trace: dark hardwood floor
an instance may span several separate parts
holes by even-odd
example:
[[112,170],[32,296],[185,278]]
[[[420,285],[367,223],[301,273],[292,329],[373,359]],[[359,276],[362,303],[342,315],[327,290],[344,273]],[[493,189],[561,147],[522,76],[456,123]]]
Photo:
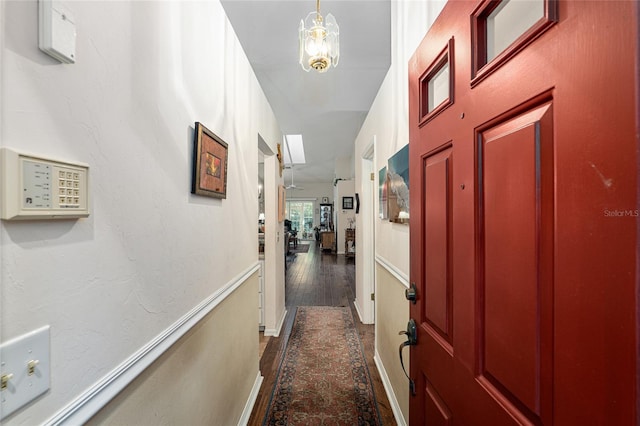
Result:
[[287,315],[279,337],[266,338],[261,336],[262,344],[266,343],[260,362],[260,368],[264,379],[248,424],[253,426],[262,424],[273,390],[278,370],[291,330],[297,306],[350,306],[364,349],[383,425],[396,425],[388,399],[373,359],[374,355],[374,326],[361,324],[353,303],[355,296],[355,268],[353,259],[347,259],[343,256],[321,251],[316,242],[312,240],[308,253],[300,253],[287,257],[288,264],[285,278]]

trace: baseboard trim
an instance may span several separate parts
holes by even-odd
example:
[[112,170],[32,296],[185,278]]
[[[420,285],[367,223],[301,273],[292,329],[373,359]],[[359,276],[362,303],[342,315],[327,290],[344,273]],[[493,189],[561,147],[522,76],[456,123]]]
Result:
[[281,318],[276,328],[272,329],[265,329],[264,332],[264,336],[267,336],[278,337],[280,333],[285,320],[287,314],[287,310],[285,309]]
[[363,316],[361,312],[360,312],[358,300],[356,298],[353,303],[356,311],[358,315],[359,319],[361,323],[366,324],[363,319]]
[[378,350],[375,351],[374,360],[375,364],[378,370],[385,390],[392,409],[393,414],[398,426],[407,426],[406,420],[405,420],[394,392],[388,376],[379,355]]
[[46,426],[84,424],[149,366],[194,326],[238,288],[251,276],[259,270],[260,264],[256,263],[230,281],[224,286],[208,297],[173,324],[162,332],[91,387],[87,389],[75,399],[44,423]]
[[257,376],[248,399],[240,419],[237,426],[246,426],[248,423],[254,406],[257,399],[260,388],[264,378],[258,370]]
[[386,259],[381,256],[376,254],[375,258],[376,262],[380,265],[390,273],[403,285],[407,288],[410,288],[409,277],[401,271],[390,262]]

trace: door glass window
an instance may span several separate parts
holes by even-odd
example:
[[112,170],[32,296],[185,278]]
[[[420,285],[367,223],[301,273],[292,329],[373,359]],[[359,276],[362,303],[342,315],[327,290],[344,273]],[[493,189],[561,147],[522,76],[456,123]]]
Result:
[[443,65],[432,78],[428,80],[428,112],[431,112],[437,106],[449,98],[449,67],[447,61]]
[[523,1],[505,0],[500,3],[498,7],[487,17],[486,29],[487,45],[487,62],[490,62],[530,28],[539,20],[544,17],[544,0],[528,1],[530,0]]
[[286,216],[291,222],[291,230],[297,231],[297,237],[301,239],[312,239],[313,235],[314,203],[310,201],[286,201]]
[[489,75],[498,69],[535,40],[558,21],[558,0],[483,0],[471,15],[472,25],[471,29],[472,43],[472,74],[471,87],[473,87]]
[[454,98],[453,75],[454,75],[453,46],[454,41],[452,37],[443,49],[433,61],[420,78],[420,125],[423,125],[449,106],[453,104]]

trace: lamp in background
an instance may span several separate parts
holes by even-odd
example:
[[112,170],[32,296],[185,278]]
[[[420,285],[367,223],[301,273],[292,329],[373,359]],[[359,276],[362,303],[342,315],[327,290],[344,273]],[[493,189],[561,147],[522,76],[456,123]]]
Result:
[[332,14],[328,14],[324,20],[320,12],[320,0],[316,0],[316,10],[309,13],[305,19],[300,21],[299,32],[299,62],[303,69],[308,72],[312,68],[321,73],[325,72],[332,66],[337,66],[339,59],[339,27],[335,19]]

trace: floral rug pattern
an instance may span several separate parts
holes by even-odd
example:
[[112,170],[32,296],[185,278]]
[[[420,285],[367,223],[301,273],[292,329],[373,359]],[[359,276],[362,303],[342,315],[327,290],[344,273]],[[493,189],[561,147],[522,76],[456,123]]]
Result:
[[358,334],[349,308],[335,307],[298,307],[292,330],[278,376],[270,404],[263,425],[377,425],[381,424],[369,373]]

